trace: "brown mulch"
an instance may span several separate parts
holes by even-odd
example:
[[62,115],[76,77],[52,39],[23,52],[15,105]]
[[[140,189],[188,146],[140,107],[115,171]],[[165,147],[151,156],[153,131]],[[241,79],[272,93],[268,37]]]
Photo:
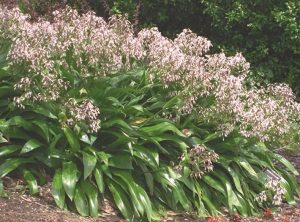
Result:
[[2,5],[10,9],[14,8],[15,7],[17,3],[16,0],[0,0],[0,8],[1,6]]
[[115,214],[116,211],[112,211],[108,213],[103,211],[101,216],[98,218],[94,218],[82,217],[77,214],[70,212],[61,210],[56,207],[53,199],[50,193],[50,183],[40,188],[40,193],[36,196],[32,196],[24,193],[24,186],[15,183],[14,186],[10,185],[5,189],[8,194],[8,198],[0,198],[0,222],[102,222],[106,221],[115,222],[119,222],[121,217]]
[[[56,207],[52,198],[40,195],[38,196],[32,196],[24,194],[20,191],[9,191],[9,198],[0,198],[0,222],[73,222],[103,222],[107,221],[114,222],[125,222],[115,209],[102,211],[100,218],[88,218],[82,217],[77,214],[70,212],[61,210]],[[240,222],[264,222],[268,221],[273,222],[300,222],[300,203],[295,206],[284,205],[276,210],[277,211],[267,218],[263,216],[241,218]],[[184,214],[177,214],[170,212],[169,213],[168,217],[161,220],[167,222],[179,222],[181,221],[204,222],[209,220],[205,218],[196,218],[190,215]],[[225,222],[234,221],[239,222],[239,220],[234,220],[237,216],[230,217],[220,216],[218,222]]]

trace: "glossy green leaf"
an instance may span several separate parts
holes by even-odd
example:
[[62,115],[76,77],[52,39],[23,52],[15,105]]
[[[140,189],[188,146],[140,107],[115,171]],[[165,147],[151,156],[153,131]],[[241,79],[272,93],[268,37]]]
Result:
[[243,194],[243,192],[240,181],[241,176],[238,171],[237,173],[235,170],[235,169],[228,166],[229,167],[225,167],[228,172],[231,176],[235,185],[236,189],[242,194]]
[[168,102],[166,102],[162,108],[165,109],[171,108],[175,106],[177,107],[175,108],[179,108],[182,104],[182,98],[178,96],[176,96],[172,97]]
[[86,135],[88,134],[83,133],[80,138],[81,141],[85,143],[90,145],[91,147],[95,141],[96,141],[97,137]]
[[149,165],[154,168],[157,168],[159,165],[159,155],[157,151],[148,148],[142,147],[144,146],[135,145],[133,148],[133,155],[139,158],[143,161]]
[[65,193],[62,181],[62,173],[61,169],[57,169],[55,174],[53,178],[52,185],[52,194],[54,199],[56,203],[59,208],[63,209],[65,205]]
[[125,171],[117,170],[119,171],[114,171],[114,175],[121,178],[124,183],[126,184],[127,188],[129,191],[131,199],[134,205],[137,209],[140,214],[143,215],[144,215],[145,210],[145,206],[141,203],[141,201],[139,197],[139,190],[137,189],[137,185],[134,181],[131,175],[126,171]]
[[125,219],[132,220],[133,218],[133,210],[131,204],[131,202],[129,198],[119,185],[112,181],[109,181],[108,183],[107,181],[108,187],[118,208],[124,217]]
[[8,131],[6,132],[7,134],[7,138],[12,139],[13,139],[30,140],[31,138],[31,137],[26,131],[21,128],[15,127],[9,127]]
[[185,211],[190,211],[191,209],[192,204],[190,203],[189,199],[186,195],[183,189],[180,185],[181,184],[176,184],[176,187],[173,187],[172,191],[173,195],[174,198],[177,203],[177,199],[182,206]]
[[149,190],[151,195],[153,195],[154,189],[154,179],[151,172],[149,170],[146,165],[141,162],[138,165],[140,166],[144,174],[147,186]]
[[17,151],[21,149],[23,147],[19,145],[6,145],[8,146],[4,146],[0,147],[0,157],[8,155]]
[[94,175],[98,188],[101,194],[102,193],[104,192],[104,185],[103,174],[101,170],[102,169],[95,168],[94,171]]
[[126,129],[131,129],[131,127],[123,120],[119,118],[116,118],[109,120],[102,123],[101,126],[104,129],[114,126],[124,127]]
[[38,187],[37,181],[33,174],[28,170],[26,169],[21,169],[21,172],[23,177],[28,185],[29,186],[30,194],[35,194],[39,192]]
[[97,155],[100,161],[101,160],[107,167],[109,162],[110,157],[111,156],[104,152],[97,152]]
[[35,139],[30,139],[32,140],[27,141],[24,145],[20,153],[22,154],[27,153],[42,146],[42,145],[39,141]]
[[294,195],[290,185],[284,178],[281,178],[280,184],[285,190],[284,196],[288,203],[292,205],[295,205],[296,203],[295,198],[294,200]]
[[164,141],[169,141],[175,144],[179,147],[181,152],[186,152],[186,151],[189,147],[182,137],[180,137],[177,135],[164,134],[157,136],[153,137],[151,137],[159,142]]
[[183,170],[183,175],[179,178],[177,179],[180,181],[184,183],[186,187],[190,189],[193,193],[193,195],[198,192],[197,191],[195,188],[195,182],[196,182],[191,176],[190,178],[191,171],[188,167],[184,167]]
[[206,207],[210,214],[210,215],[217,216],[219,215],[219,212],[215,206],[205,190],[201,189],[201,186],[198,184],[196,184],[196,189],[200,191],[201,190],[202,195],[202,199]]
[[83,191],[79,188],[77,187],[75,190],[74,198],[74,202],[77,210],[80,215],[85,216],[89,216],[89,205],[87,197]]
[[75,189],[77,181],[79,180],[79,172],[77,168],[76,164],[71,161],[67,162],[63,162],[62,175],[62,181],[64,189],[66,193],[71,200],[73,199]]
[[121,169],[133,169],[132,162],[132,157],[130,155],[126,154],[114,154],[109,160],[109,166],[110,166]]
[[[9,71],[10,66],[3,66],[5,67],[1,67],[0,70],[0,79],[5,78],[3,77],[11,76],[11,73]],[[5,55],[1,53],[4,57],[4,60],[6,60],[6,55]]]
[[49,118],[53,119],[57,119],[57,116],[56,116],[47,109],[42,107],[34,107],[36,108],[32,110],[35,112],[41,114]]
[[178,129],[172,124],[168,122],[162,122],[157,124],[156,124],[152,126],[149,126],[141,128],[140,130],[148,134],[149,135],[154,136],[158,136],[168,131],[170,131],[178,135],[178,136],[185,137],[185,135]]
[[32,124],[28,121],[22,117],[20,116],[14,116],[14,117],[8,120],[7,122],[9,125],[10,126],[15,126],[24,128],[24,129],[29,131],[32,130]]
[[0,179],[0,197],[3,197],[1,198],[6,197],[7,197],[7,195],[4,189],[3,181],[4,180]]
[[240,208],[243,208],[244,212],[246,210],[244,205],[243,207],[236,195],[229,178],[228,177],[225,173],[220,170],[214,170],[213,174],[224,184],[226,192],[227,202],[228,206],[228,210],[232,213],[234,212],[234,206],[236,206]]
[[98,200],[98,191],[96,188],[90,181],[86,180],[81,182],[81,186],[86,195],[88,199],[90,214],[91,216],[96,217],[98,216],[98,207],[99,209]]
[[94,156],[88,153],[84,152],[82,153],[83,157],[84,174],[84,179],[86,179],[92,172],[95,167],[97,162],[97,158]]
[[5,176],[9,173],[17,168],[22,164],[30,162],[32,160],[28,159],[14,158],[13,159],[9,159],[5,160],[5,162],[0,165],[0,178],[4,177]]
[[258,178],[258,175],[257,174],[249,162],[244,159],[240,158],[236,158],[235,160],[237,164],[238,164],[244,168],[250,175],[256,178]]
[[220,192],[222,193],[220,194],[225,194],[225,190],[223,186],[220,182],[221,181],[219,181],[208,175],[206,175],[202,177],[202,180],[208,185],[212,188],[218,190]]
[[279,169],[281,173],[281,174],[285,179],[291,187],[292,189],[293,187],[293,192],[294,190],[297,194],[299,198],[300,195],[300,187],[299,183],[298,183],[296,178],[287,171],[284,169]]
[[[6,138],[5,139],[3,135],[0,131],[0,144],[5,143],[9,142],[8,141]],[[0,129],[1,131],[1,127]]]
[[34,119],[33,124],[37,126],[40,131],[37,132],[42,136],[43,136],[44,140],[47,142],[49,142],[50,137],[49,130],[49,126],[44,121],[40,120],[35,120]]
[[145,191],[143,188],[136,184],[136,187],[135,188],[138,192],[138,196],[140,201],[143,206],[144,206],[148,221],[151,221],[152,215],[152,205],[147,193]]
[[71,149],[71,151],[76,152],[78,152],[80,150],[80,146],[78,138],[70,128],[66,127],[64,127],[63,130],[69,144]]
[[291,163],[286,159],[282,156],[278,154],[275,154],[275,152],[272,156],[286,167],[287,167],[287,169],[291,171],[294,175],[298,176],[299,174],[299,173]]

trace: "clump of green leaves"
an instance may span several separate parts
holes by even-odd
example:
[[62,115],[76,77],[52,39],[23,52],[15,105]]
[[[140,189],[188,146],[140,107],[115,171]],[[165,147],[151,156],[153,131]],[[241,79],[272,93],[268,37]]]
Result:
[[[33,106],[21,111],[15,108],[2,114],[1,129],[2,138],[0,151],[0,172],[2,177],[13,171],[23,176],[31,193],[36,193],[39,185],[47,182],[39,169],[45,169],[48,174],[53,175],[52,186],[52,194],[58,207],[76,209],[81,215],[99,216],[99,200],[106,195],[110,195],[123,216],[128,219],[143,218],[155,221],[168,210],[196,212],[199,216],[218,215],[221,206],[226,206],[232,214],[237,212],[243,215],[252,215],[272,202],[258,203],[255,196],[265,189],[264,185],[267,180],[265,169],[275,170],[280,177],[282,185],[285,190],[285,198],[289,203],[294,204],[294,192],[299,193],[299,187],[292,175],[298,174],[291,164],[282,157],[268,150],[263,143],[248,140],[236,133],[224,139],[213,126],[204,125],[182,116],[176,124],[158,114],[163,111],[176,109],[176,100],[165,100],[152,89],[160,86],[147,82],[144,69],[140,69],[93,82],[90,87],[90,93],[102,102],[102,128],[98,134],[88,134],[78,127],[73,130],[66,126],[60,126],[58,112],[51,106]],[[181,171],[176,170],[172,163],[180,164],[179,156],[187,157],[194,147],[202,143],[209,150],[218,153],[220,157],[211,172],[197,177],[193,176],[194,166],[183,163]],[[273,164],[272,159],[276,159],[286,165],[287,171]],[[7,97],[2,97],[1,103],[7,102]],[[2,69],[1,73],[10,73]],[[183,133],[189,128],[189,134]]]

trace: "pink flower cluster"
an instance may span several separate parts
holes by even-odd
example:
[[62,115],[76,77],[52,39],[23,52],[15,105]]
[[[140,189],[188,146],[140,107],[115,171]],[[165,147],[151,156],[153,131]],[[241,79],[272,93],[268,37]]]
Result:
[[30,16],[22,14],[19,10],[15,8],[10,10],[0,5],[1,6],[0,11],[0,20],[1,18],[0,25],[0,38],[2,41],[5,40],[10,40],[14,38],[15,36],[19,34],[20,30],[23,30],[27,20]]
[[[185,30],[176,37],[174,41],[162,36],[156,28],[148,30],[142,30],[138,37],[142,39],[146,43],[147,55],[147,61],[149,61],[150,71],[150,75],[154,78],[158,79],[164,84],[165,88],[170,89],[170,96],[176,95],[180,95],[185,99],[184,106],[179,110],[183,113],[196,112],[198,117],[203,120],[212,122],[217,124],[223,135],[226,136],[236,129],[245,137],[255,137],[262,141],[275,141],[294,130],[296,121],[300,119],[300,104],[296,102],[294,94],[286,84],[271,84],[265,88],[254,88],[248,89],[245,85],[245,80],[249,72],[250,65],[240,53],[230,57],[226,57],[224,53],[209,55],[207,53],[211,44],[207,39],[197,36],[189,30]],[[206,101],[213,100],[209,105],[201,104],[201,99]],[[295,130],[299,131],[297,125]]]
[[179,159],[181,160],[180,161],[178,165],[174,166],[175,171],[182,171],[184,167],[188,167],[191,171],[189,176],[196,178],[200,178],[206,174],[207,173],[213,171],[214,167],[213,163],[217,162],[219,158],[218,154],[211,150],[207,150],[207,148],[203,145],[197,144],[191,148],[187,154],[182,154],[182,155]]
[[[113,72],[130,69],[134,65],[131,61],[141,59],[142,55],[142,47],[134,36],[129,22],[124,17],[112,17],[108,23],[101,18],[90,12],[80,16],[77,11],[67,7],[66,9],[54,12],[54,21],[51,22],[41,19],[37,22],[32,22],[17,9],[11,11],[5,8],[0,8],[0,26],[1,28],[0,39],[10,40],[12,44],[8,57],[11,66],[20,67],[23,77],[15,85],[15,89],[23,92],[22,95],[14,99],[17,105],[23,108],[26,101],[45,101],[43,102],[54,101],[59,102],[63,109],[72,114],[74,119],[81,121],[84,119],[89,123],[91,131],[96,131],[99,127],[100,121],[93,116],[83,118],[79,111],[84,107],[66,106],[68,100],[74,100],[74,98],[66,98],[66,92],[70,88],[70,84],[64,77],[64,70],[74,75],[79,74],[81,79],[91,77],[95,78],[106,75]],[[90,103],[85,105],[90,106],[94,106]]]
[[[198,36],[190,30],[186,29],[173,40],[165,37],[156,28],[144,29],[135,35],[131,25],[124,17],[115,16],[106,22],[91,12],[81,15],[70,8],[54,12],[55,19],[52,23],[42,20],[35,22],[28,21],[25,16],[16,9],[10,10],[0,8],[0,39],[10,39],[12,45],[8,58],[11,65],[23,67],[23,76],[14,87],[24,93],[14,100],[21,106],[26,100],[37,101],[57,101],[62,100],[62,106],[71,98],[64,98],[66,92],[71,86],[63,75],[62,70],[66,70],[72,74],[77,75],[82,79],[89,77],[93,79],[123,70],[129,70],[141,63],[148,66],[148,74],[151,81],[159,81],[169,92],[169,96],[180,95],[184,100],[184,105],[177,111],[183,114],[195,113],[199,119],[217,124],[225,137],[236,128],[243,135],[247,137],[255,137],[263,141],[269,141],[276,140],[281,135],[286,135],[294,126],[295,121],[300,119],[300,106],[296,101],[290,88],[283,84],[276,84],[260,89],[245,87],[244,81],[248,74],[250,65],[239,52],[235,56],[227,57],[224,53],[214,54],[208,54],[211,43],[208,39]],[[85,119],[92,123],[96,118],[79,117],[73,109],[68,111],[81,120]],[[90,126],[94,130],[98,127]]]
[[267,88],[259,89],[254,89],[250,90],[245,93],[245,98],[243,101],[244,107],[243,112],[239,112],[240,124],[240,129],[242,134],[248,137],[258,137],[264,141],[273,141],[281,135],[288,133],[293,126],[296,120],[300,120],[300,104],[295,101],[294,95],[291,89],[285,84],[270,84]]
[[72,119],[68,119],[67,122],[69,125],[73,125],[76,122],[80,122],[86,124],[88,124],[89,127],[91,132],[97,132],[100,127],[100,121],[98,118],[99,113],[100,115],[100,111],[98,107],[94,106],[90,100],[85,99],[84,101],[80,102],[80,103],[74,100],[69,100],[66,105],[70,113],[73,118]]

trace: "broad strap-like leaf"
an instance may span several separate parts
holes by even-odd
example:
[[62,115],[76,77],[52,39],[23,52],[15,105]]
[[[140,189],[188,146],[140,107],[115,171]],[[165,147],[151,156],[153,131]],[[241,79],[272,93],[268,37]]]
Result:
[[71,161],[67,161],[69,162],[63,162],[62,175],[62,181],[64,189],[66,193],[71,200],[73,200],[74,193],[76,185],[79,179],[79,172],[77,168],[76,164]]
[[201,178],[201,180],[202,180],[208,185],[212,188],[217,190],[218,191],[223,195],[225,195],[225,191],[224,187],[219,180],[216,179],[208,175],[206,175]]
[[123,120],[119,118],[114,118],[112,119],[111,119],[102,123],[101,126],[104,129],[109,128],[113,126],[116,126],[127,129],[131,129],[131,127]]
[[176,126],[171,123],[165,121],[165,122],[158,123],[154,125],[140,128],[140,130],[147,134],[151,136],[158,136],[168,131],[170,131],[179,136],[184,137],[186,136],[180,131],[180,130],[176,128]]
[[228,166],[229,167],[225,167],[228,172],[231,176],[235,185],[236,189],[242,194],[243,194],[243,192],[240,181],[241,175],[240,176],[239,172],[235,171],[239,168],[232,168]]
[[0,178],[4,177],[5,176],[9,173],[16,169],[17,168],[22,164],[27,163],[31,161],[30,159],[16,158],[11,158],[13,159],[8,159],[0,165]]
[[298,177],[299,173],[291,163],[286,159],[282,156],[278,154],[275,154],[275,152],[272,156],[286,167],[287,167],[288,170],[292,172],[296,177],[297,175]]
[[132,220],[133,216],[133,209],[131,203],[131,201],[128,196],[120,186],[116,183],[111,180],[107,180],[107,184],[110,191],[112,195],[116,205],[124,217],[125,219]]
[[74,198],[74,202],[77,210],[80,215],[83,216],[89,216],[89,205],[87,197],[83,191],[83,190],[79,188],[81,187],[77,187],[75,190]]
[[57,119],[57,116],[56,116],[47,109],[42,107],[35,107],[32,111],[47,117],[53,119]]
[[294,194],[292,188],[291,190],[291,186],[282,176],[280,182],[281,187],[283,187],[285,191],[284,196],[286,200],[289,204],[294,205],[296,204],[296,202],[294,198]]
[[92,172],[95,167],[97,162],[97,158],[93,155],[86,152],[82,152],[83,158],[84,174],[84,179],[86,179]]
[[139,158],[140,159],[145,163],[155,169],[159,167],[159,156],[158,152],[154,149],[150,149],[143,146],[138,145],[134,145],[133,150],[134,150],[133,153],[134,156]]
[[93,172],[98,188],[101,194],[102,193],[104,192],[104,185],[103,174],[101,168],[97,168],[97,166],[94,170],[94,174]]
[[64,127],[63,130],[68,142],[70,146],[70,150],[74,152],[78,152],[80,149],[80,144],[78,138],[70,128],[66,127]]
[[30,193],[31,194],[35,194],[39,192],[38,187],[37,181],[33,174],[28,170],[23,168],[22,170],[21,168],[21,172],[23,177],[27,183],[29,187]]
[[83,180],[85,181],[81,181],[81,187],[82,189],[85,193],[88,199],[90,214],[93,217],[97,217],[98,215],[98,210],[99,206],[98,201],[98,191],[96,187],[88,180]]
[[34,139],[31,139],[25,143],[20,153],[22,154],[27,153],[42,146],[42,145],[38,140]]
[[39,129],[37,133],[39,133],[48,144],[49,142],[50,137],[49,132],[49,127],[46,122],[38,119],[35,120],[31,122]]
[[52,194],[54,199],[56,203],[59,208],[63,209],[65,205],[65,193],[62,180],[62,173],[61,169],[57,169],[55,174],[53,178],[52,185]]
[[17,151],[21,149],[23,147],[19,145],[6,145],[8,146],[4,146],[0,147],[0,157],[2,157],[8,155]]
[[240,158],[236,158],[234,159],[236,163],[246,170],[250,175],[257,179],[258,177],[257,173],[256,172],[251,165],[246,159]]
[[97,137],[93,136],[90,135],[90,136],[85,133],[83,133],[80,137],[80,141],[81,141],[91,146],[92,146],[95,141],[96,141]]
[[6,122],[10,125],[8,126],[15,126],[24,128],[24,129],[29,131],[32,130],[33,125],[32,124],[32,123],[25,119],[21,116],[15,116],[13,117]]
[[166,102],[162,108],[165,109],[171,108],[175,106],[177,109],[182,105],[183,99],[179,96],[175,96],[173,97],[167,102]]
[[147,167],[143,162],[139,161],[138,164],[141,168],[144,174],[147,186],[149,190],[151,195],[153,195],[154,191],[154,179],[152,174]]
[[144,191],[143,193],[144,190],[139,187],[139,185],[134,182],[134,180],[129,172],[124,170],[115,170],[114,172],[114,176],[115,175],[121,179],[127,186],[127,188],[130,194],[130,196],[138,211],[141,215],[144,215],[145,210],[148,217],[152,218],[151,217],[152,208],[151,203],[148,196]]
[[232,213],[234,212],[234,208],[232,207],[236,206],[240,207],[244,207],[246,206],[242,206],[237,197],[234,191],[230,180],[226,174],[220,170],[214,170],[213,174],[223,183],[226,191],[227,202],[228,206],[228,210]]
[[122,169],[126,169],[130,170],[133,169],[132,162],[132,158],[129,154],[123,153],[119,153],[121,154],[115,154],[110,157],[112,158],[109,158],[109,162],[108,165],[117,168]]

